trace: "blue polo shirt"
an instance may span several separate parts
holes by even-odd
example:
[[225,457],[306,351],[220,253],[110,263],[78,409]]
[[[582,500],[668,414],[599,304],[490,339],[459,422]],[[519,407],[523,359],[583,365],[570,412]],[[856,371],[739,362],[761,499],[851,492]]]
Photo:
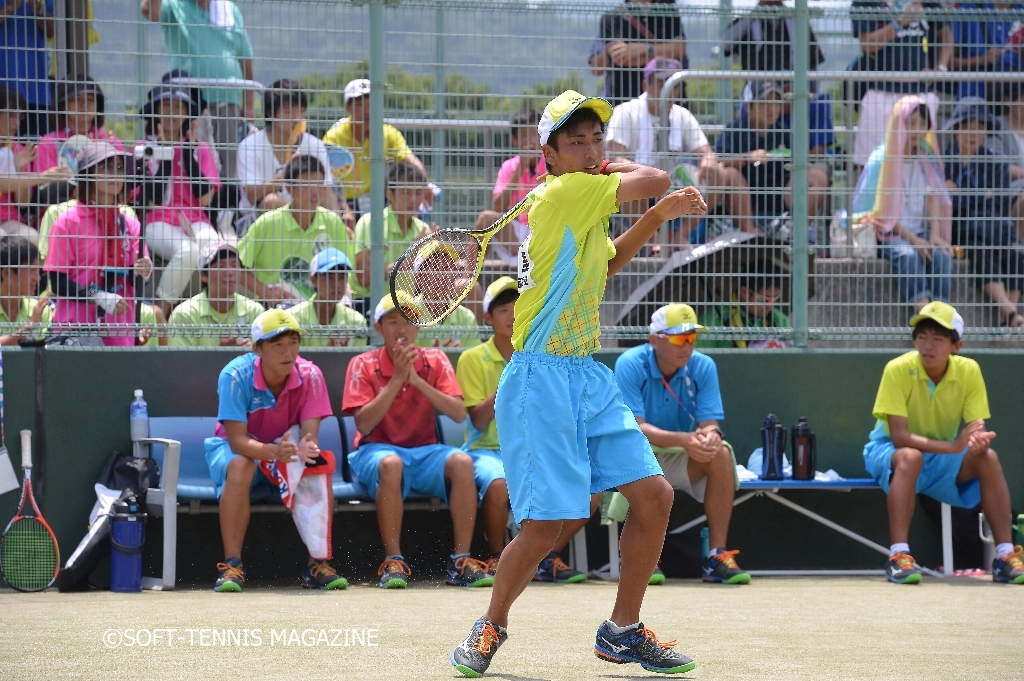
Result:
[[725,420],[716,365],[712,358],[695,350],[687,364],[667,380],[672,392],[666,389],[663,375],[657,364],[653,347],[649,343],[631,349],[620,355],[615,364],[615,376],[625,403],[636,416],[661,429],[677,432],[693,432],[700,422],[710,420]]
[[[40,107],[48,107],[52,105],[51,85],[47,65],[47,47],[44,34],[36,23],[37,17],[27,2],[19,2],[19,8],[0,25],[0,83],[17,90],[24,98],[28,104]],[[46,0],[45,5],[46,11],[50,16],[54,11],[54,0]]]

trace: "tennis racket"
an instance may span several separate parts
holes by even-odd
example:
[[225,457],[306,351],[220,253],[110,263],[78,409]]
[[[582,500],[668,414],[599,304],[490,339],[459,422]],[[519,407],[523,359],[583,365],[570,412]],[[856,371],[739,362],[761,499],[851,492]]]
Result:
[[31,486],[32,455],[31,450],[31,430],[21,430],[23,486],[21,499],[18,510],[0,538],[0,570],[8,584],[16,590],[26,592],[40,591],[47,588],[55,581],[59,566],[59,550],[54,533],[43,517],[35,501]]
[[398,310],[408,321],[421,327],[439,324],[468,296],[480,275],[490,239],[532,205],[537,196],[532,191],[513,206],[489,227],[483,230],[443,229],[420,238],[409,247],[397,261],[391,273],[390,292]]

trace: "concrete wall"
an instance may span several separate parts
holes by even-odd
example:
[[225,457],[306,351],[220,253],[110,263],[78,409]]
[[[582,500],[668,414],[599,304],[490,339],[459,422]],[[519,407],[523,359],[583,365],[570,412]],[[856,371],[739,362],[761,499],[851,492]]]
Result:
[[[143,388],[152,416],[216,414],[216,379],[221,368],[237,354],[231,350],[155,350],[117,351],[53,348],[41,352],[16,348],[4,351],[7,445],[16,464],[20,459],[19,429],[36,430],[37,467],[34,473],[44,513],[53,525],[65,560],[86,531],[87,516],[94,502],[93,484],[113,448],[129,449],[128,407],[134,388]],[[833,468],[848,478],[864,476],[860,451],[873,424],[870,412],[881,369],[898,351],[787,351],[765,352],[725,350],[715,353],[727,417],[722,427],[742,462],[758,444],[760,423],[768,412],[776,412],[787,426],[806,415],[819,439],[819,469]],[[879,567],[879,556],[764,499],[754,499],[736,509],[729,545],[743,549],[743,565],[762,568],[803,567]],[[1024,354],[977,354],[986,378],[993,415],[991,423],[1016,508],[1024,508],[1024,419],[1020,418]],[[254,514],[246,549],[256,577],[296,576],[303,555],[293,526],[285,514]],[[790,497],[883,543],[887,544],[884,497],[878,490],[845,493],[795,492]],[[376,568],[381,552],[375,517],[366,513],[337,513],[334,534],[339,566],[351,574],[368,574]],[[209,580],[221,548],[215,515],[181,516],[178,571],[183,580]],[[405,541],[407,555],[420,556],[415,562],[421,573],[440,572],[451,531],[446,512],[410,512]],[[324,370],[335,409],[340,411],[340,397],[350,352],[324,351],[306,354]],[[915,553],[924,564],[940,562],[937,527],[921,516],[912,528]],[[608,560],[602,527],[592,527],[591,564]],[[697,504],[680,497],[673,512],[673,526],[701,513]],[[36,362],[42,358],[42,438],[35,423]],[[0,496],[0,520],[10,518],[17,504],[17,491]],[[159,523],[150,523],[150,550],[159,538]],[[616,353],[600,354],[600,360],[613,365]]]

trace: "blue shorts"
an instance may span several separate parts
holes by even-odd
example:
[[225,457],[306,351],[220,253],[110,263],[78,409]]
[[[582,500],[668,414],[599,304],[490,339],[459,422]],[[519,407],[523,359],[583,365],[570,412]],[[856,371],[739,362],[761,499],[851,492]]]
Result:
[[[923,465],[917,479],[915,491],[952,506],[972,508],[981,503],[980,482],[976,478],[960,484],[955,482],[968,449],[958,454],[945,454],[923,453]],[[888,437],[871,441],[864,447],[863,456],[868,474],[875,479],[884,491],[888,494],[892,474],[891,459],[896,448]]]
[[[205,438],[204,444],[205,450],[205,457],[212,479],[215,484],[217,500],[221,497],[226,479],[228,467],[232,460],[241,456],[232,451],[226,439],[217,437]],[[274,491],[278,491],[278,487],[265,477],[257,464],[250,490],[264,484],[270,486]]]
[[474,475],[479,497],[479,503],[483,503],[484,498],[489,487],[494,480],[505,479],[505,474],[501,451],[486,449],[463,450],[473,458]]
[[611,370],[591,358],[569,358],[537,353],[516,352],[502,373],[496,397],[496,421],[513,513],[517,524],[526,519],[545,520],[581,519],[590,517],[590,499],[592,494],[662,473],[648,441],[640,430],[632,412],[624,403]]
[[379,482],[379,467],[381,460],[388,456],[395,455],[400,457],[404,465],[402,484],[402,499],[407,498],[411,493],[443,499],[447,504],[448,492],[445,480],[445,467],[449,455],[465,453],[460,449],[441,444],[426,445],[418,447],[406,448],[384,443],[366,443],[348,456],[351,469],[361,483],[366,487],[371,498],[376,498]]

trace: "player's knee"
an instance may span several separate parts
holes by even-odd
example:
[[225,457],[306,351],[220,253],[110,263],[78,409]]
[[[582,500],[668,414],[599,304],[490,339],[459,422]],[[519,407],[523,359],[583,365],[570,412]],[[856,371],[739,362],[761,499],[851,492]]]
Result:
[[445,469],[446,477],[452,480],[470,478],[474,478],[472,457],[465,453],[460,452],[449,455],[446,460]]
[[227,469],[226,485],[250,485],[256,470],[256,466],[254,461],[244,456],[237,456],[229,462]]
[[670,511],[674,500],[674,491],[665,477],[660,475],[646,478],[642,482],[642,487],[636,490],[631,499],[627,497],[630,503],[631,508],[641,513],[666,514]]
[[382,482],[396,480],[400,480],[404,469],[404,464],[401,458],[396,455],[389,455],[382,458],[378,466],[379,477]]
[[509,500],[508,489],[505,479],[500,478],[492,481],[488,487],[484,499],[485,503],[501,506],[506,506]]
[[984,451],[975,455],[976,465],[983,470],[997,470],[1001,469],[997,453],[994,449],[989,448]]
[[923,464],[923,455],[921,451],[916,449],[907,447],[896,450],[893,454],[892,459],[892,466],[893,470],[901,469],[907,471],[919,471]]

